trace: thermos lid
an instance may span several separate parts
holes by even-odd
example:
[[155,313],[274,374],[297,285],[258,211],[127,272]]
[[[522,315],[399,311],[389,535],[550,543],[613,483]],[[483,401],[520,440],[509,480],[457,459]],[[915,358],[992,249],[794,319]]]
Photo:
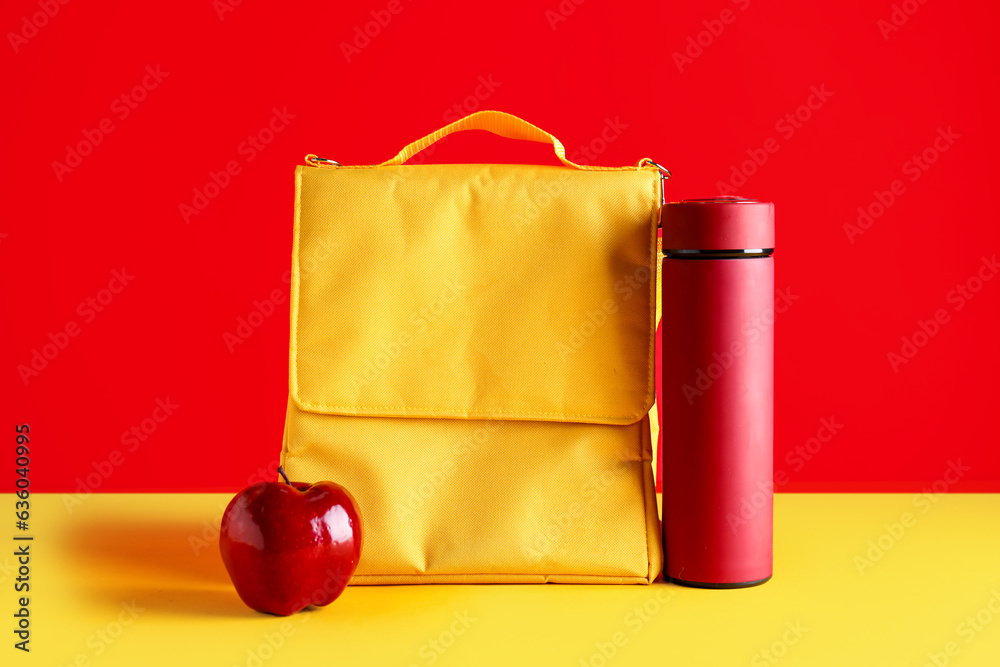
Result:
[[716,198],[684,200],[665,204],[662,210],[662,245],[665,252],[680,250],[684,251],[757,250],[768,254],[774,247],[774,203],[737,197],[721,196]]

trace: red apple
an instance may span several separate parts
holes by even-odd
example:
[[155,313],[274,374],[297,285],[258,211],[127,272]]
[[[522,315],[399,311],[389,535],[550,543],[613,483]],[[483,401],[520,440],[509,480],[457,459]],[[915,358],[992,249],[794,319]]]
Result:
[[323,481],[312,484],[289,481],[283,470],[278,468],[285,482],[261,482],[248,487],[236,495],[228,505],[221,522],[220,547],[222,558],[239,596],[250,607],[258,611],[284,616],[298,612],[310,605],[324,606],[335,600],[344,590],[359,561],[362,535],[361,518],[355,501],[346,489],[333,482]]

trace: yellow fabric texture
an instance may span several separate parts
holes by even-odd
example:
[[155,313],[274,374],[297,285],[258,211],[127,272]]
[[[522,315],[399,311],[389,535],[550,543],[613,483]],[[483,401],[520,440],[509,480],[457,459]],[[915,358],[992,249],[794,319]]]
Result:
[[648,583],[658,575],[663,560],[653,478],[649,411],[653,404],[659,174],[652,166],[596,171],[566,167],[470,164],[466,165],[380,165],[358,169],[297,167],[291,301],[290,390],[281,464],[294,481],[332,480],[345,486],[358,501],[365,528],[361,559],[353,584],[457,583]]

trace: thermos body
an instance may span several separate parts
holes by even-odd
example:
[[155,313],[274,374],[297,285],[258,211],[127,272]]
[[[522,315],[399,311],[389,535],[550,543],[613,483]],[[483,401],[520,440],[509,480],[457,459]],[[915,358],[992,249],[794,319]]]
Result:
[[742,587],[762,583],[772,576],[773,458],[773,328],[774,320],[773,205],[767,202],[722,198],[666,204],[663,211],[662,324],[662,396],[663,434],[662,469],[665,578],[680,584],[716,588]]

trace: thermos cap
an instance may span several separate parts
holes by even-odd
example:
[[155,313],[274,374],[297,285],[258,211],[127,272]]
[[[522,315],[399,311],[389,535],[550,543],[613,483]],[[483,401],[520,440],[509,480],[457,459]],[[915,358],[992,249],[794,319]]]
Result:
[[736,197],[717,197],[708,199],[694,199],[666,203],[662,210],[662,246],[666,252],[673,250],[695,251],[744,250],[760,249],[768,251],[774,248],[774,203]]

